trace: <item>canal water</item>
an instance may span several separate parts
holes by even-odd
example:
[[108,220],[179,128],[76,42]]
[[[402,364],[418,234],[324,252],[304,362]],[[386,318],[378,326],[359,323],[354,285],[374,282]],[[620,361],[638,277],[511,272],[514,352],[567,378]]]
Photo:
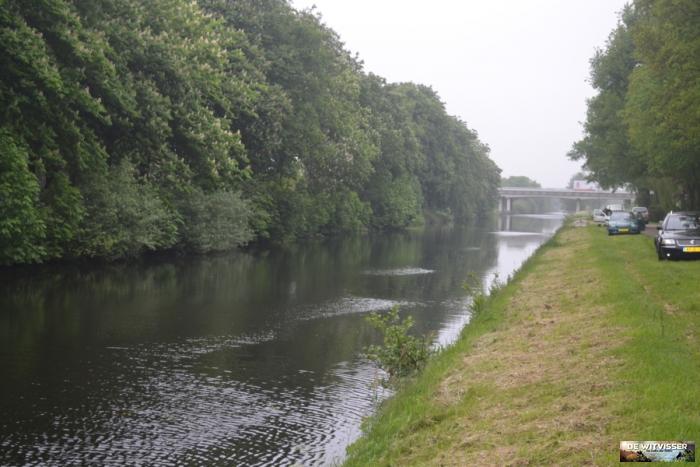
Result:
[[449,345],[469,319],[469,298],[462,286],[472,273],[487,283],[497,275],[503,281],[562,223],[560,214],[506,217],[479,226],[432,229],[393,234],[369,235],[299,245],[289,249],[199,257],[186,257],[135,264],[50,267],[0,272],[0,465],[216,465],[327,465],[342,461],[346,446],[360,435],[360,424],[388,394],[378,383],[383,375],[361,352],[379,338],[364,319],[370,311],[383,312],[395,305],[415,319],[417,333],[434,332],[436,344]]

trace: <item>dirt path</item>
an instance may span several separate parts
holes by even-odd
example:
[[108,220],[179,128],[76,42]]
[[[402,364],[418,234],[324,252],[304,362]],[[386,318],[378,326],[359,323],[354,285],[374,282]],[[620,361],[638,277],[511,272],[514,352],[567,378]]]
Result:
[[657,236],[658,231],[657,229],[658,223],[648,223],[646,226],[645,230],[642,232],[643,234],[653,238]]

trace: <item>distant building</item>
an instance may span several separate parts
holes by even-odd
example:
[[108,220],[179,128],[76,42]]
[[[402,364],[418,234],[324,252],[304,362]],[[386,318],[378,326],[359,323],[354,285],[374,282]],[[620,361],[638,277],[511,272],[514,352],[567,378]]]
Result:
[[573,180],[573,189],[577,191],[601,191],[600,187],[597,183],[593,182],[589,182],[585,180]]

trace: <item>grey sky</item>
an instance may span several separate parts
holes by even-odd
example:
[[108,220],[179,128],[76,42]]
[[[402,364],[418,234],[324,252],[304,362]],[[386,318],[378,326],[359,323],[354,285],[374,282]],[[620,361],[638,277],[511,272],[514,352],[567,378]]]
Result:
[[502,169],[504,176],[527,175],[547,187],[563,187],[580,166],[565,157],[572,143],[581,137],[581,122],[585,119],[586,99],[595,93],[588,83],[589,60],[597,47],[602,47],[616,23],[625,0],[373,0],[292,0],[298,10],[316,5],[326,24],[337,32],[350,51],[358,53],[367,70],[384,77],[391,82],[411,81],[432,86],[446,104],[448,112],[461,118],[491,147],[491,156]]

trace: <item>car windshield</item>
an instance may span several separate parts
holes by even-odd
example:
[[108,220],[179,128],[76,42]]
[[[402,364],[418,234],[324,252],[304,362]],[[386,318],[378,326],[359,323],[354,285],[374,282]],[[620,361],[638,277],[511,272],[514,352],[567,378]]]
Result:
[[632,216],[630,213],[626,212],[612,212],[610,220],[613,221],[625,221],[632,220]]
[[699,220],[697,216],[677,215],[671,215],[667,221],[666,230],[679,230],[696,229],[700,228],[700,224]]

